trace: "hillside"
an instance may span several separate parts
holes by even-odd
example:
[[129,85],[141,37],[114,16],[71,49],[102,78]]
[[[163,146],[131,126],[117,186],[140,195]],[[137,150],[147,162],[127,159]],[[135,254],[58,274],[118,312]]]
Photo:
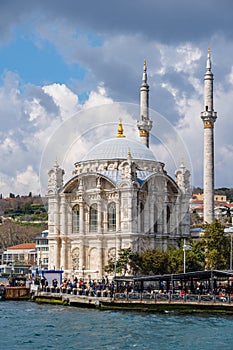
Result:
[[[216,188],[214,191],[215,194],[222,195],[226,195],[227,199],[227,201],[232,202],[233,202],[233,188],[229,188],[224,187],[220,188]],[[199,187],[193,187],[192,192],[194,194],[196,194],[203,193],[203,189]]]
[[32,242],[39,233],[43,230],[47,229],[47,199],[39,196],[21,196],[6,198],[0,198],[0,249],[5,249],[10,246],[26,242]]

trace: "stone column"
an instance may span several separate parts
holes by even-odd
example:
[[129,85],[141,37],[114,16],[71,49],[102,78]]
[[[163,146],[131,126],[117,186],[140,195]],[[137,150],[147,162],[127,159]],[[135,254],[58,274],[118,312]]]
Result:
[[72,210],[72,208],[70,204],[67,207],[66,213],[67,221],[67,235],[70,237],[72,235],[73,225]]
[[204,222],[206,222],[210,223],[213,221],[214,217],[214,144],[213,127],[206,127],[204,130]]
[[154,202],[153,195],[151,195],[149,200],[149,231],[152,235],[154,232],[154,224],[155,220],[154,215],[155,214],[154,211]]
[[116,202],[116,232],[119,232],[121,228],[120,227],[120,204],[118,199]]
[[62,266],[62,269],[67,269],[66,248],[66,240],[64,237],[61,241],[61,253],[60,266],[61,264],[60,269]]
[[97,231],[98,233],[102,233],[102,207],[100,199],[97,204]]
[[85,203],[81,202],[79,204],[79,211],[80,209],[79,216],[79,229],[80,235],[83,235],[84,233],[84,204]]
[[63,196],[62,195],[61,200],[60,212],[61,220],[61,235],[65,235],[67,234],[66,225],[67,221],[66,214],[66,206],[65,197]]
[[59,208],[59,204],[58,199],[57,197],[54,203],[54,226],[55,242],[56,242],[54,246],[54,263],[55,269],[59,269],[60,267],[60,246],[59,242],[60,232],[60,221]]

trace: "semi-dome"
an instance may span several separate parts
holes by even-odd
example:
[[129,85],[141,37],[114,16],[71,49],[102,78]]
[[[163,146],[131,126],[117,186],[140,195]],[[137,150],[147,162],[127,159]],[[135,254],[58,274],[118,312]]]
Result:
[[112,138],[104,141],[98,144],[91,149],[81,161],[104,160],[128,159],[127,158],[129,150],[132,158],[131,159],[156,161],[155,157],[152,151],[140,142],[126,138],[122,137],[115,137],[117,138]]

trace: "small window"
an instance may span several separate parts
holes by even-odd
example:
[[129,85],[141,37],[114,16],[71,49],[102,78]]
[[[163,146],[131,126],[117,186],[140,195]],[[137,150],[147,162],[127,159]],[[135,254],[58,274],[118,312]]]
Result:
[[73,208],[72,213],[72,221],[73,229],[73,233],[78,233],[79,231],[79,205],[77,205]]
[[116,231],[116,204],[113,202],[108,205],[108,227],[109,231]]
[[98,217],[97,204],[93,204],[90,208],[90,220],[89,224],[90,228],[90,231],[95,231],[93,232],[97,231],[98,219]]

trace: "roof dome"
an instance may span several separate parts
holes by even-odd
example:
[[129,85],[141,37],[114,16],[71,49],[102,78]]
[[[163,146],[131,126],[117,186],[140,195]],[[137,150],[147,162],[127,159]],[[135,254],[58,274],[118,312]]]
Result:
[[121,137],[113,138],[104,141],[98,144],[91,149],[81,161],[104,160],[128,159],[127,158],[129,150],[132,158],[131,159],[156,161],[155,157],[152,151],[140,142],[133,140]]

